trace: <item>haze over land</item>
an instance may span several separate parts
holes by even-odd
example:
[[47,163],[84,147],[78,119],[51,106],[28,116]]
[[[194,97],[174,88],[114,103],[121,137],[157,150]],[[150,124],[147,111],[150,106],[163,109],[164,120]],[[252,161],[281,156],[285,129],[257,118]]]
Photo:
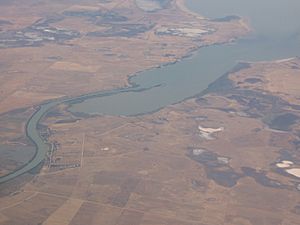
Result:
[[[0,225],[163,225],[299,225],[300,217],[300,101],[299,27],[293,22],[300,5],[293,0],[273,2],[269,15],[277,15],[279,10],[286,19],[271,21],[262,16],[266,5],[262,4],[259,12],[254,11],[257,1],[250,7],[240,2],[228,9],[217,1],[147,0],[30,1],[17,0],[13,1],[0,1]],[[273,31],[275,27],[288,22],[289,26]],[[204,17],[190,9],[201,12],[202,8]]]

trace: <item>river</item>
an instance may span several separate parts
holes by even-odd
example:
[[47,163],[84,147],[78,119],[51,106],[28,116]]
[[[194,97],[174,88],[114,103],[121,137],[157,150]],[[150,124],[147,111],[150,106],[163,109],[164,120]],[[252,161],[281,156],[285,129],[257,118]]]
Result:
[[[168,105],[176,103],[202,92],[212,82],[229,70],[239,61],[255,61],[281,59],[299,56],[300,52],[300,4],[300,0],[229,0],[225,1],[221,0],[186,0],[187,7],[204,16],[211,18],[220,18],[229,15],[238,15],[248,20],[254,31],[251,35],[234,43],[227,44],[202,48],[191,57],[183,60],[177,63],[162,68],[158,68],[138,74],[129,80],[138,86],[127,89],[114,90],[97,94],[88,95],[74,99],[69,99],[54,101],[41,105],[39,110],[34,114],[28,122],[26,127],[27,135],[36,146],[37,152],[33,159],[23,167],[6,176],[0,177],[0,183],[5,182],[33,169],[42,162],[50,147],[41,138],[37,130],[37,124],[50,108],[64,102],[70,102],[70,111],[94,114],[124,115],[129,116],[152,112]],[[76,102],[77,99],[85,100]]]

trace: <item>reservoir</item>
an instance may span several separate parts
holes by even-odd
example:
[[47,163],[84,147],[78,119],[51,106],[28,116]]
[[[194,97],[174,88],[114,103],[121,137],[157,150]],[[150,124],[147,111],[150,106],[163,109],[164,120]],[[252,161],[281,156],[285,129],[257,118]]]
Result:
[[186,0],[187,7],[206,17],[213,18],[221,18],[230,15],[238,15],[246,19],[254,31],[248,37],[241,39],[234,43],[223,45],[205,47],[200,49],[191,57],[169,66],[144,72],[131,78],[131,81],[137,84],[141,88],[148,88],[154,85],[161,85],[158,87],[141,92],[130,92],[104,97],[94,98],[90,98],[78,104],[73,104],[70,110],[74,112],[80,112],[92,114],[131,115],[141,114],[157,110],[164,106],[176,103],[199,93],[205,89],[209,84],[228,71],[240,61],[256,61],[280,59],[300,56],[300,12],[300,1],[296,0],[246,0],[242,1],[238,0],[230,0],[226,1],[218,0]]
[[56,100],[40,105],[39,108],[28,121],[26,127],[27,137],[36,145],[36,154],[26,165],[7,175],[0,177],[0,183],[8,181],[20,175],[29,171],[39,165],[44,159],[49,147],[41,137],[37,130],[37,126],[41,118],[53,107],[62,103],[69,103],[71,111],[92,114],[102,114],[131,116],[155,111],[163,107],[176,103],[200,93],[207,88],[208,85],[232,68],[240,61],[250,61],[273,60],[294,57],[300,55],[300,0],[229,0],[225,1],[221,0],[186,0],[187,6],[202,15],[211,18],[219,18],[231,15],[238,15],[247,19],[253,29],[253,33],[247,37],[230,44],[211,46],[199,49],[193,56],[174,64],[140,73],[129,80],[137,86],[128,88],[106,92],[102,92],[78,97],[74,99],[64,99]]

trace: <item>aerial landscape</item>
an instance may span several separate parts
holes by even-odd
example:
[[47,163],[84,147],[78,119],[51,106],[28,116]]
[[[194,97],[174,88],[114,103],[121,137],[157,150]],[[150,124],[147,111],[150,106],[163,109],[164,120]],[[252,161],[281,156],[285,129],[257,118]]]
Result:
[[74,1],[26,0],[0,1],[0,225],[230,225],[300,225],[300,28],[298,24],[300,4],[297,0],[253,1],[229,0],[226,4],[219,0],[79,0]]

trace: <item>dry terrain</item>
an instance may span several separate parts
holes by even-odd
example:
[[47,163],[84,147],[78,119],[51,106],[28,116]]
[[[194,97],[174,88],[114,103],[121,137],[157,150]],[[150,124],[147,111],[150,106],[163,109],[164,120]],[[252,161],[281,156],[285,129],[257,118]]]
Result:
[[240,19],[227,22],[217,22],[198,18],[181,10],[173,0],[166,8],[153,12],[146,12],[137,7],[134,0],[119,0],[99,1],[91,0],[76,4],[72,1],[50,1],[45,0],[41,2],[16,0],[11,2],[7,1],[1,2],[0,19],[8,22],[0,24],[0,69],[1,73],[0,98],[0,113],[4,113],[14,109],[34,105],[46,100],[66,96],[74,96],[106,89],[111,89],[127,85],[127,78],[137,72],[178,60],[191,51],[204,45],[227,42],[246,33],[247,29]]
[[[0,160],[0,175],[6,174],[25,164],[34,154],[34,146],[26,140],[24,128],[27,121],[35,110],[34,106],[46,101],[67,96],[77,96],[89,93],[129,86],[128,77],[138,72],[179,60],[201,46],[228,42],[249,32],[242,19],[237,18],[230,21],[213,21],[195,15],[187,11],[182,5],[182,1],[169,0],[163,1],[159,5],[156,0],[149,4],[144,4],[148,1],[122,0],[54,1],[16,0],[12,1],[0,1]],[[43,135],[49,135],[46,127],[42,127]]]
[[[300,225],[300,58],[286,60],[256,63],[243,62],[210,85],[207,90],[198,95],[154,113],[132,117],[101,115],[93,116],[70,113],[68,104],[62,104],[52,109],[40,123],[38,129],[52,147],[42,166],[0,186],[0,225],[210,225]],[[201,46],[229,42],[247,33],[249,29],[242,19],[237,18],[227,21],[205,19],[186,10],[181,0],[131,0],[71,1],[51,1],[16,0],[0,2],[0,176],[15,170],[31,159],[35,152],[33,144],[26,138],[25,125],[37,106],[45,101],[66,96],[78,96],[88,93],[128,86],[128,77],[140,71],[177,61]]]
[[299,87],[300,58],[281,61],[254,63],[240,63],[233,70],[216,81],[202,94],[178,104],[170,106],[155,113],[136,117],[98,116],[83,118],[73,115],[67,109],[68,105],[61,105],[49,113],[42,123],[50,129],[49,142],[55,143],[57,147],[45,164],[39,175],[16,192],[1,199],[0,210],[1,224],[55,224],[64,225],[101,224],[152,225],[156,224],[185,225],[210,225],[215,224],[238,225],[298,225],[300,220],[300,177],[298,172],[300,167],[299,138],[300,125],[299,98],[300,92]]

